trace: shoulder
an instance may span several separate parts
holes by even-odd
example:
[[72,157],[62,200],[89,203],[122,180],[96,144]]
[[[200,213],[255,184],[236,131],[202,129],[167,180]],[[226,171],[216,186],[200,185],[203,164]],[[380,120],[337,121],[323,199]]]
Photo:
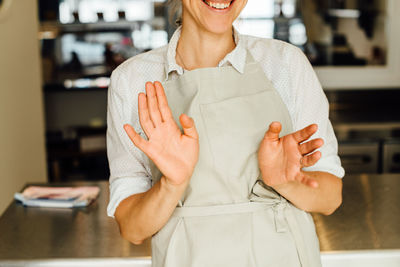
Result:
[[139,87],[144,88],[145,82],[149,81],[162,80],[164,75],[165,57],[167,50],[167,45],[166,45],[159,48],[151,50],[147,52],[139,54],[128,59],[121,64],[112,72],[111,79],[112,90],[115,92],[119,92],[124,89],[122,88],[124,84],[130,87],[135,88]]
[[242,38],[247,48],[257,61],[267,61],[272,62],[276,65],[277,64],[282,67],[288,67],[292,66],[293,60],[298,61],[308,62],[302,50],[294,45],[287,42],[275,39],[267,38],[262,38],[253,36],[245,35],[241,35],[241,39]]
[[272,83],[285,100],[292,98],[293,92],[293,83],[295,83],[296,77],[298,74],[302,72],[302,65],[309,64],[307,59],[301,49],[289,43],[275,39],[254,37],[255,36],[242,35],[241,40],[246,48],[253,57],[260,65],[266,76]]
[[167,46],[162,46],[162,47],[155,49],[139,54],[128,59],[118,66],[114,71],[115,72],[121,74],[129,74],[133,71],[139,71],[145,69],[143,68],[148,68],[164,66],[165,62],[165,55],[167,50]]

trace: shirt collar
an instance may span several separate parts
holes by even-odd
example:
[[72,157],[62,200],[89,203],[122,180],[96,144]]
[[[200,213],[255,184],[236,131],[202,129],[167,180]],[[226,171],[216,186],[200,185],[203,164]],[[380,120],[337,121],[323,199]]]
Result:
[[[225,56],[225,58],[220,61],[218,65],[220,67],[230,63],[238,72],[243,73],[245,66],[247,52],[240,34],[234,26],[233,29],[234,38],[236,46],[232,51]],[[175,70],[179,75],[183,75],[183,68],[177,64],[175,59],[176,55],[176,50],[178,42],[180,37],[181,31],[181,26],[179,26],[174,33],[169,42],[167,50],[166,61],[165,67],[166,79],[168,79],[169,74]]]

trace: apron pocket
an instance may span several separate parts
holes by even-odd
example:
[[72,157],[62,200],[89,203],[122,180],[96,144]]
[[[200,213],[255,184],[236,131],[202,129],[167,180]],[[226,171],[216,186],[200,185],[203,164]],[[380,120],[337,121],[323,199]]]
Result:
[[253,172],[258,169],[257,152],[260,143],[271,122],[276,121],[280,121],[283,127],[282,132],[286,134],[291,122],[287,122],[288,116],[284,106],[275,90],[267,90],[258,93],[231,98],[218,102],[200,105],[200,112],[205,125],[207,138],[209,143],[216,169],[223,175],[230,178],[239,177],[248,171]]

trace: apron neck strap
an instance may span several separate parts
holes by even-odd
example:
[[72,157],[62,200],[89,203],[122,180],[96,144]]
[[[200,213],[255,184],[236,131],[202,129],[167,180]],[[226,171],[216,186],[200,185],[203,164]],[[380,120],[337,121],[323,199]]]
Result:
[[257,62],[256,61],[248,49],[246,49],[246,64],[253,63]]

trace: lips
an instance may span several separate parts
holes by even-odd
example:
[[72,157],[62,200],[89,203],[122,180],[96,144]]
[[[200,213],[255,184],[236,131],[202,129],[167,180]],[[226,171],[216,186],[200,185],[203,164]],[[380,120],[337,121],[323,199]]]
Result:
[[219,10],[223,10],[228,9],[233,2],[234,0],[226,2],[219,2],[207,0],[202,0],[205,4],[214,9]]

